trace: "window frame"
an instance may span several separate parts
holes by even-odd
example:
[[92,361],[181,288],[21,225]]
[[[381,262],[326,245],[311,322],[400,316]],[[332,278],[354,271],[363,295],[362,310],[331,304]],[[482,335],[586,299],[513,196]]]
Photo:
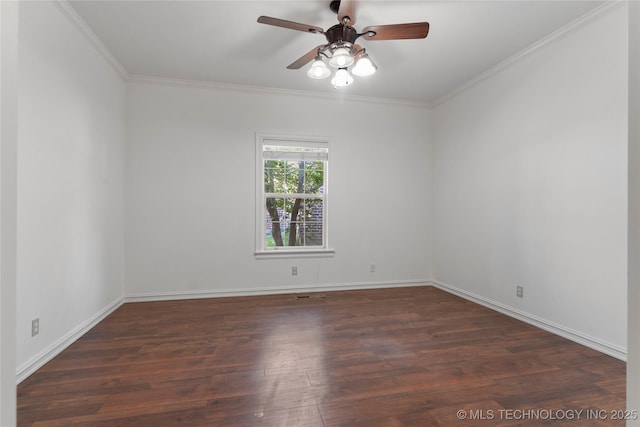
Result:
[[[309,257],[330,257],[334,255],[335,251],[329,247],[328,216],[329,208],[329,167],[331,154],[329,137],[318,137],[272,134],[256,133],[255,150],[256,170],[255,207],[255,255],[258,259],[290,257],[294,258]],[[310,147],[326,147],[328,151],[324,169],[323,204],[323,244],[319,246],[303,246],[265,247],[265,238],[266,228],[265,219],[267,214],[264,187],[264,162],[263,149],[264,145],[279,145]]]

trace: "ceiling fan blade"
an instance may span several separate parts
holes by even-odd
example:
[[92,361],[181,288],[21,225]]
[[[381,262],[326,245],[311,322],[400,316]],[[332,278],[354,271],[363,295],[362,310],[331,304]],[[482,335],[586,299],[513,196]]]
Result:
[[390,25],[368,26],[362,30],[363,36],[366,40],[384,40],[407,39],[419,39],[427,37],[429,30],[429,22],[419,22],[417,23],[395,24]]
[[259,23],[296,30],[311,33],[324,33],[323,29],[319,27],[300,23],[266,16],[260,16],[257,20],[258,24]]
[[319,50],[327,45],[319,45],[311,50],[288,66],[287,65],[287,69],[299,69],[305,65],[313,60],[318,54]]
[[347,20],[346,25],[352,26],[356,24],[356,15],[357,0],[341,0],[338,12],[338,21],[341,23],[345,23],[345,17]]

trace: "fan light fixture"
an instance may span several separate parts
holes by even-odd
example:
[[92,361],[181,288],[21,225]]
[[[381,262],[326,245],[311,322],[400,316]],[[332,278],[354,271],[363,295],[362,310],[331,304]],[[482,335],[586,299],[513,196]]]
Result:
[[[324,50],[319,49],[317,54],[312,64],[307,73],[310,78],[317,79],[323,79],[331,76],[331,70],[326,64],[322,57],[328,58],[329,65],[337,70],[331,80],[331,84],[336,88],[349,86],[354,80],[353,75],[361,77],[369,76],[373,74],[377,71],[377,67],[369,57],[364,48],[360,50],[356,51],[350,45],[342,43]],[[348,68],[353,65],[351,72]]]
[[377,67],[365,52],[357,61],[355,65],[352,70],[352,73],[357,76],[368,76],[373,74],[377,71]]
[[351,55],[349,49],[345,47],[339,47],[334,50],[331,58],[329,61],[329,65],[335,68],[344,68],[349,66],[354,63],[354,59]]
[[331,73],[330,69],[326,65],[318,54],[315,59],[311,67],[306,74],[311,78],[316,79],[323,79],[328,77]]
[[345,87],[353,83],[353,78],[347,69],[348,68],[339,68],[334,76],[331,81],[331,84],[335,87]]
[[323,35],[326,39],[326,43],[316,46],[287,66],[287,69],[298,70],[313,61],[306,74],[313,79],[322,79],[327,78],[336,70],[330,81],[337,88],[351,85],[354,80],[353,75],[362,77],[374,74],[378,68],[369,57],[364,48],[356,42],[361,38],[368,41],[391,40],[422,39],[426,38],[429,32],[429,23],[424,21],[419,22],[366,26],[360,32],[355,28],[356,20],[356,11],[359,0],[334,0],[330,2],[330,10],[337,15],[338,23],[326,29],[317,26],[266,16],[259,16],[257,22],[263,24],[299,31],[309,34]]

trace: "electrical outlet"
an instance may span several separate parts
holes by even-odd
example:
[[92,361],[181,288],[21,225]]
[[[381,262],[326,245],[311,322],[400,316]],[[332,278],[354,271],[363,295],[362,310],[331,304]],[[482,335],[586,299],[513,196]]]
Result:
[[517,286],[516,291],[516,293],[517,297],[522,298],[523,298],[523,287],[521,286]]
[[293,266],[291,272],[291,273],[293,276],[297,276],[298,272],[298,270],[297,266]]
[[373,273],[376,271],[376,264],[370,264],[370,272]]
[[34,337],[39,334],[39,318],[37,318],[32,320],[31,331],[31,336]]

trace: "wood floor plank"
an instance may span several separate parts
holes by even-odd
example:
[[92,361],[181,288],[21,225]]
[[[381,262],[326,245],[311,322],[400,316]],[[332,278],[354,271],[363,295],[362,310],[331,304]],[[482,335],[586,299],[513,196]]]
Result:
[[[518,426],[561,425],[547,420],[527,420],[500,416],[514,410],[619,410],[625,407],[625,363],[432,287],[409,287],[373,290],[326,292],[324,298],[296,299],[294,294],[125,304],[18,386],[18,426],[87,426],[381,426]],[[581,419],[571,422],[573,426],[623,425],[610,419]],[[458,410],[474,418],[461,419]]]

